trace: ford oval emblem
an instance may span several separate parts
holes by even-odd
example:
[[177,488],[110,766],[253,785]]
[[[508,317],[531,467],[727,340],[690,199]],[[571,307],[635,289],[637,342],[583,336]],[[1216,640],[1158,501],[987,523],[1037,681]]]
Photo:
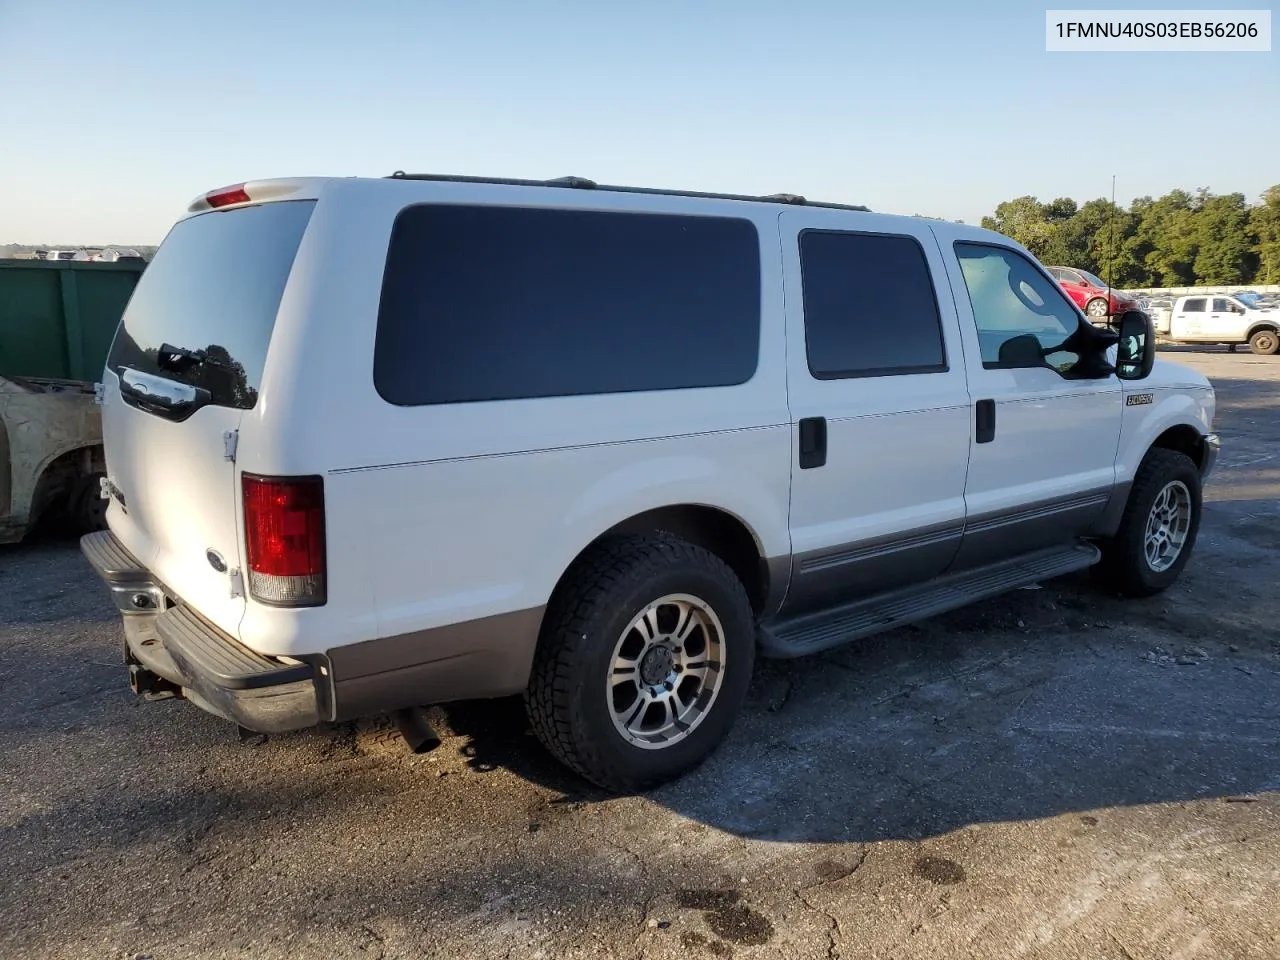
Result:
[[217,550],[210,549],[206,551],[206,557],[209,563],[214,570],[220,573],[225,573],[227,569],[227,565],[221,554]]

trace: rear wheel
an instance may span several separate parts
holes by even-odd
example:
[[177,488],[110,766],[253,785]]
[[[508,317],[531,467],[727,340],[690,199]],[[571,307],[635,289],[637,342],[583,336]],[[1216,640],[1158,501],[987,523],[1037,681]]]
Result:
[[1102,546],[1103,559],[1094,572],[1101,581],[1129,596],[1149,596],[1164,590],[1176,580],[1188,561],[1195,542],[1201,517],[1202,497],[1199,470],[1189,457],[1177,451],[1157,448],[1149,452],[1134,480],[1119,529],[1114,537]]
[[621,537],[604,542],[574,565],[548,611],[526,694],[526,705],[534,731],[555,756],[589,780],[610,791],[627,792],[653,787],[695,768],[719,745],[739,712],[749,684],[754,658],[754,620],[746,591],[731,569],[710,551],[667,535]]
[[1249,343],[1251,351],[1255,354],[1262,355],[1275,355],[1280,348],[1280,338],[1274,330],[1259,330],[1251,336]]

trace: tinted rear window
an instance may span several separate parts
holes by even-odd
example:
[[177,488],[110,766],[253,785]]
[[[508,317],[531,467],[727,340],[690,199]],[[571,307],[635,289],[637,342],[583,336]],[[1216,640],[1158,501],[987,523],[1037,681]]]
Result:
[[1184,302],[1183,308],[1183,312],[1205,312],[1206,304],[1206,300],[1202,298],[1197,299],[1189,299]]
[[[179,222],[168,235],[137,284],[112,347],[107,365],[117,373],[124,367],[209,389],[214,404],[250,410],[256,402],[269,342],[287,279],[315,201],[286,201],[199,215]],[[207,361],[182,367],[156,362],[161,345],[205,353]]]
[[806,346],[809,369],[815,378],[827,379],[943,371],[947,368],[938,306],[929,268],[920,244],[912,237],[861,233],[806,230],[801,234],[800,241]]
[[749,381],[757,366],[760,318],[759,241],[750,221],[728,218],[454,205],[419,205],[401,211],[392,232],[379,312],[374,371],[376,388],[391,404],[412,405],[723,386]]

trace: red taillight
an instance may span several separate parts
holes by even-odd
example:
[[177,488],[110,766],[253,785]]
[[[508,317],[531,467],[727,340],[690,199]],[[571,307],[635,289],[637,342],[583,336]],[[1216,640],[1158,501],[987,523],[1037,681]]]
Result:
[[249,591],[254,598],[267,603],[289,606],[319,605],[326,601],[326,558],[323,480],[319,477],[265,477],[243,474],[242,481]]
[[250,198],[244,188],[244,183],[214,191],[206,195],[205,200],[210,206],[215,208],[235,204],[249,202]]

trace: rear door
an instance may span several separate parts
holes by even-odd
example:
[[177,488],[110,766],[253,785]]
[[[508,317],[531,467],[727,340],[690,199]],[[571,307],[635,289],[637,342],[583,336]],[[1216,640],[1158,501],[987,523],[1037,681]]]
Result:
[[786,283],[788,389],[794,433],[790,519],[794,561],[787,608],[798,613],[925,580],[942,572],[955,556],[965,522],[964,488],[970,441],[970,403],[954,303],[948,292],[938,247],[925,220],[842,214],[813,207],[780,215]]
[[1198,340],[1205,337],[1205,320],[1207,313],[1207,297],[1190,297],[1183,300],[1177,305],[1171,320],[1171,334],[1175,339]]
[[122,319],[104,373],[103,433],[109,483],[117,493],[108,511],[108,523],[119,539],[167,588],[223,630],[236,635],[245,604],[236,574],[241,569],[237,485],[232,452],[241,418],[255,407],[277,310],[314,201],[286,201],[208,212],[185,219],[175,226],[140,279]]

